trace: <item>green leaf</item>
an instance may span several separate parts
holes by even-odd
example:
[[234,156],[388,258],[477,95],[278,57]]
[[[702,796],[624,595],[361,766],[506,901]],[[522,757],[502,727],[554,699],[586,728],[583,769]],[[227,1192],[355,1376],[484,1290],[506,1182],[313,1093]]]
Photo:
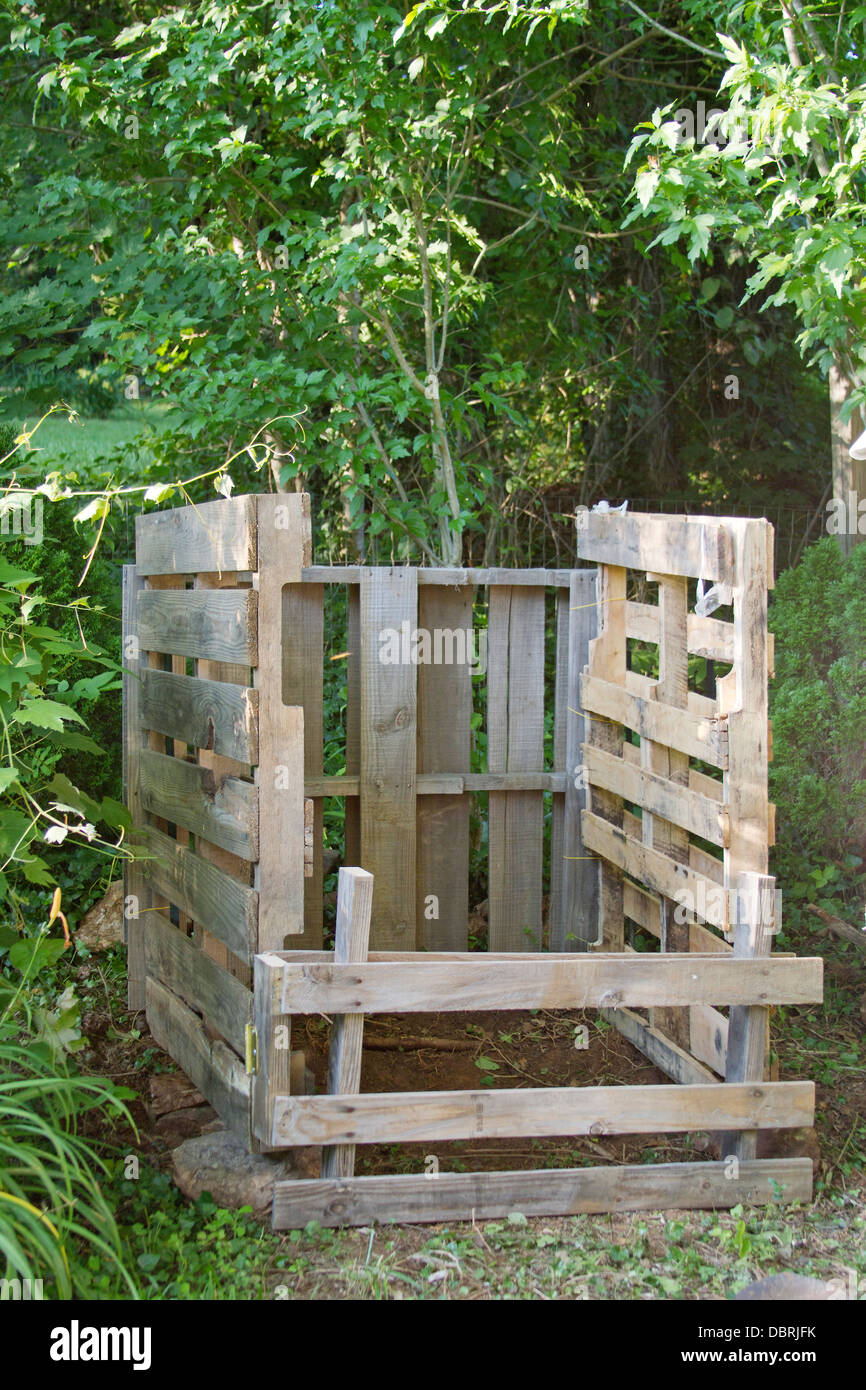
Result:
[[47,699],[33,699],[23,704],[12,716],[13,722],[59,731],[64,729],[64,720],[73,720],[84,725],[84,721],[79,714],[68,706]]
[[479,1069],[486,1072],[490,1072],[499,1070],[499,1064],[485,1056],[481,1056],[475,1059],[475,1066]]

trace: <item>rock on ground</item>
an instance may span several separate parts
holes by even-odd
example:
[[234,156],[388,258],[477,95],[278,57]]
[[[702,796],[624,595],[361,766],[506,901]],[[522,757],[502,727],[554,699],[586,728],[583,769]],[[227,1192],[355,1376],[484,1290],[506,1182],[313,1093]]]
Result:
[[318,1147],[290,1150],[276,1156],[249,1153],[244,1143],[228,1130],[222,1129],[186,1140],[172,1152],[172,1169],[174,1181],[184,1195],[194,1201],[206,1190],[218,1206],[233,1209],[250,1205],[257,1216],[265,1216],[271,1209],[275,1181],[301,1177],[319,1177],[321,1151]]
[[75,940],[92,951],[101,951],[123,940],[123,883],[121,879],[111,884],[101,900],[95,904],[85,916],[74,933]]
[[832,1300],[838,1296],[828,1287],[826,1282],[794,1273],[780,1273],[755,1281],[746,1286],[735,1295],[735,1301],[816,1301]]

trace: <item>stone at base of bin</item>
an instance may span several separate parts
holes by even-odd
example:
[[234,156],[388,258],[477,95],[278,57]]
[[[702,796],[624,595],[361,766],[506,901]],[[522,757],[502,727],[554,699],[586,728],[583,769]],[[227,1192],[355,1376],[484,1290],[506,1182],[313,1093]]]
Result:
[[187,1140],[172,1152],[172,1176],[180,1191],[192,1201],[207,1190],[219,1207],[234,1209],[249,1205],[257,1215],[268,1215],[272,1206],[275,1182],[293,1178],[318,1178],[321,1164],[321,1148],[289,1149],[275,1156],[250,1153],[242,1141],[230,1131],[222,1129]]

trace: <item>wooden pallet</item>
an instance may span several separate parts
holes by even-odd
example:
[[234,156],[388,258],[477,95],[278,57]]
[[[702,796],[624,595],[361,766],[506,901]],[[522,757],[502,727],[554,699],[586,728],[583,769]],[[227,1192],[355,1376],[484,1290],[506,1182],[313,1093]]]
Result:
[[[124,572],[124,741],[126,788],[137,839],[150,857],[132,864],[127,877],[130,1002],[225,1120],[259,1149],[323,1145],[322,1179],[277,1185],[275,1226],[492,1216],[517,1209],[530,1214],[808,1198],[810,1160],[755,1160],[757,1130],[810,1124],[815,1102],[811,1085],[765,1078],[768,1008],[821,999],[821,962],[770,955],[777,910],[766,858],[774,821],[767,797],[767,682],[773,655],[766,628],[766,593],[772,577],[772,530],[764,522],[580,514],[578,554],[597,568],[566,571],[440,570],[312,566],[308,498],[296,494],[221,501],[138,518],[136,564]],[[676,1085],[359,1095],[364,1013],[533,1008],[598,1009]],[[437,1179],[354,1177],[355,1145],[477,1138],[698,1131],[722,1133],[725,1162],[520,1173],[443,1174]],[[472,674],[467,662],[382,661],[382,633],[471,632],[479,587],[487,591],[487,770],[471,767]],[[347,586],[346,774],[323,776],[324,615],[329,585]],[[466,951],[471,798],[489,798],[489,952]],[[340,871],[335,952],[322,952],[322,831],[324,798],[345,798],[346,857],[364,866]],[[327,1095],[305,1096],[303,1055],[291,1050],[292,1016],[319,1012],[333,1021]],[[695,616],[689,578],[731,586],[732,621]],[[688,686],[689,653],[731,666],[711,697]],[[657,647],[658,671],[652,678],[630,669],[629,643]],[[545,689],[545,605],[555,605],[555,681]],[[551,874],[543,881],[544,794],[552,794]],[[543,765],[544,715],[554,718],[554,767]],[[550,891],[549,951],[542,951],[542,894]],[[635,930],[659,949],[632,950]]]

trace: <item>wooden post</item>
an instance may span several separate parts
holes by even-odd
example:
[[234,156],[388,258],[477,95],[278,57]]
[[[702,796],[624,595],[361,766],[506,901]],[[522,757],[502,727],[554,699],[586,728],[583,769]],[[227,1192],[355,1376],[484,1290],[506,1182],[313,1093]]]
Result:
[[[374,881],[373,876],[360,868],[351,867],[339,869],[334,961],[339,964],[361,962],[367,959]],[[328,1077],[328,1095],[353,1095],[359,1092],[363,1041],[364,1014],[347,1014],[334,1016],[331,1032]],[[348,1144],[325,1147],[322,1158],[322,1177],[351,1177],[354,1173],[355,1145]]]
[[301,569],[311,558],[309,498],[306,494],[277,494],[258,497],[258,570],[255,581],[259,596],[258,616],[259,656],[255,680],[260,692],[259,765],[256,772],[259,803],[259,860],[256,870],[256,885],[259,890],[258,951],[282,950],[285,937],[304,934],[304,749],[303,708],[283,703],[283,586],[301,581]]
[[596,943],[599,933],[599,863],[583,846],[581,815],[588,801],[582,746],[585,735],[580,690],[581,675],[589,660],[590,643],[598,634],[598,571],[586,569],[573,571],[569,591],[568,663],[566,744],[566,781],[561,870],[562,894],[562,919],[556,930],[552,921],[551,946],[552,951],[586,950],[586,943]]
[[[626,567],[602,563],[599,569],[599,635],[589,643],[589,667],[592,675],[614,684],[625,685],[626,672]],[[622,951],[624,942],[623,876],[603,858],[599,866],[598,929],[590,943],[609,951]],[[608,718],[593,716],[588,721],[587,743],[622,758],[623,727]],[[615,826],[621,827],[623,814],[622,798],[593,785],[590,792],[591,812]]]
[[[144,820],[139,793],[139,757],[143,736],[140,719],[142,655],[138,632],[138,596],[145,586],[134,565],[123,565],[122,659],[124,668],[122,705],[124,798],[132,819],[133,829],[140,830]],[[153,892],[141,864],[127,861],[124,873],[124,934],[127,946],[128,1005],[131,1012],[146,1008],[145,924],[142,914],[153,905]]]
[[[770,876],[743,872],[738,879],[738,920],[735,928],[734,955],[747,958],[766,957],[771,954],[774,919],[775,879]],[[762,1082],[767,1055],[768,1007],[762,1005],[730,1005],[725,1083]],[[733,1156],[742,1161],[756,1157],[757,1130],[722,1135],[721,1158]]]

